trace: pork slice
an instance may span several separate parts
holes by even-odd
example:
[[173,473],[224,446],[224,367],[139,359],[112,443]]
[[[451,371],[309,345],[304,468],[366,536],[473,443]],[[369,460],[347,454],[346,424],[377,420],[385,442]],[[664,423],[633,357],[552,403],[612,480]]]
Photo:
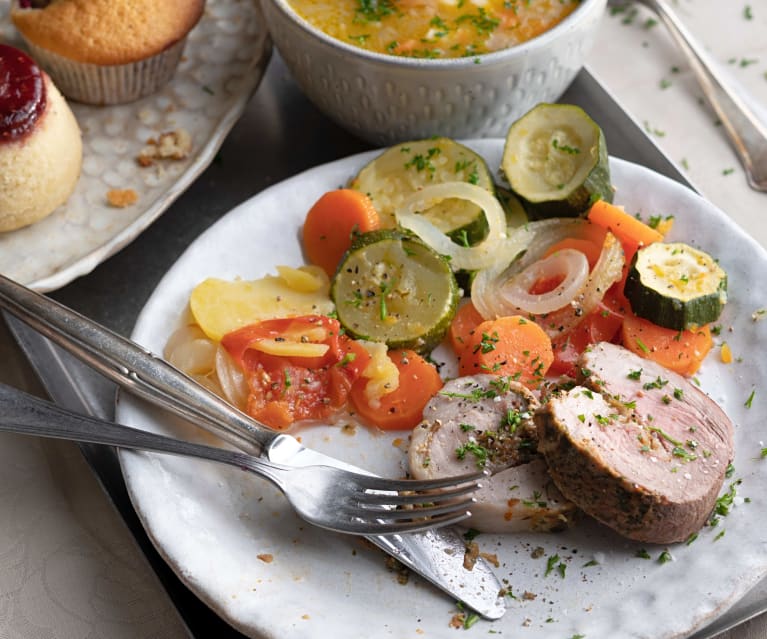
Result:
[[731,422],[715,402],[684,378],[619,346],[602,343],[585,352],[579,363],[583,372],[582,385],[552,397],[536,416],[540,450],[548,463],[550,475],[563,494],[587,513],[627,537],[639,541],[662,544],[683,541],[704,525],[714,506],[733,454],[733,428]]
[[479,468],[487,468],[492,474],[483,483],[483,487],[474,493],[477,502],[473,507],[469,525],[484,532],[550,531],[565,529],[575,517],[575,506],[563,498],[547,473],[545,461],[537,452],[537,433],[532,415],[539,407],[538,401],[526,387],[509,379],[488,375],[478,375],[450,380],[425,408],[423,422],[413,431],[409,449],[410,474],[418,479],[441,478],[474,472]]
[[591,388],[603,392],[617,400],[625,407],[634,407],[633,412],[651,425],[653,421],[662,422],[663,430],[679,440],[696,442],[698,448],[706,451],[707,466],[718,465],[723,474],[734,455],[734,428],[732,422],[719,405],[688,379],[650,360],[643,358],[620,346],[602,342],[585,351],[580,360],[581,382]]

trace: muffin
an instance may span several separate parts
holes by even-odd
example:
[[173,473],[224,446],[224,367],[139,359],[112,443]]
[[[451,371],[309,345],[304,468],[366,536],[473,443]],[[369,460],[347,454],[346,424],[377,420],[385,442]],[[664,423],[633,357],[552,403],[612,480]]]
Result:
[[68,199],[78,180],[82,163],[82,145],[79,127],[68,105],[51,80],[27,54],[11,46],[0,44],[0,231],[10,231],[33,223],[47,216]]
[[39,63],[51,76],[64,95],[73,100],[93,104],[115,104],[133,101],[155,92],[171,79],[178,65],[188,34],[202,16],[205,0],[50,0],[14,0],[11,11],[12,21]]

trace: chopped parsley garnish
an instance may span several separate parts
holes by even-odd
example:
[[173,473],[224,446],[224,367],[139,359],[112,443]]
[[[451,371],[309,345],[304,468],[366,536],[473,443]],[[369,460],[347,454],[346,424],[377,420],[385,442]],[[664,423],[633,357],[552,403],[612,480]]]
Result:
[[753,401],[755,394],[755,389],[751,391],[751,392],[744,404],[745,407],[750,409],[752,406]]
[[379,314],[382,321],[386,320],[388,316],[387,296],[392,292],[393,284],[389,282],[385,282],[380,285],[380,310]]
[[427,150],[426,155],[419,154],[414,155],[411,160],[404,164],[405,169],[414,168],[420,172],[425,170],[432,174],[435,172],[436,168],[431,160],[442,152],[438,147],[434,147]]
[[474,348],[473,352],[475,353],[479,351],[483,354],[486,354],[495,350],[496,344],[499,340],[499,337],[497,331],[495,331],[491,334],[483,332],[480,343]]
[[659,376],[651,382],[648,382],[643,385],[643,390],[659,389],[663,387],[668,384],[668,380],[665,380]]
[[680,458],[686,461],[693,461],[698,458],[696,454],[690,453],[686,450],[680,446],[675,446],[672,450],[672,454],[676,457]]
[[739,479],[734,482],[729,486],[728,490],[717,499],[714,511],[708,522],[712,527],[717,525],[721,517],[729,515],[734,503],[738,486],[743,482]]
[[555,149],[571,155],[575,155],[581,152],[579,148],[575,147],[565,144],[560,143],[555,137],[552,141],[552,147]]
[[459,460],[463,460],[468,452],[475,457],[477,467],[481,469],[485,467],[489,454],[488,450],[475,442],[469,441],[455,449],[456,456]]
[[566,565],[560,560],[559,554],[555,554],[547,558],[547,563],[545,572],[543,576],[548,576],[552,571],[556,570],[560,577],[565,578]]
[[470,528],[463,534],[463,538],[467,541],[471,541],[477,537],[480,533],[481,532],[475,529],[471,528]]
[[530,413],[526,411],[524,412],[510,408],[506,412],[502,419],[501,426],[507,427],[511,434],[514,434],[523,421],[531,417]]
[[647,426],[648,430],[658,433],[661,437],[678,447],[680,447],[683,445],[681,441],[677,440],[672,437],[667,433],[660,428],[659,427]]
[[[339,361],[339,366],[343,367],[344,366],[352,362],[356,359],[356,353],[352,352],[347,352],[344,356],[340,362]],[[286,371],[286,376],[287,374],[287,369]]]
[[464,14],[455,19],[456,24],[469,23],[474,27],[479,35],[485,35],[489,34],[499,26],[500,20],[492,16],[483,8],[479,8],[478,14]]
[[355,22],[361,23],[372,22],[379,22],[383,17],[396,13],[396,9],[392,0],[358,0],[358,6],[355,13]]
[[480,618],[477,613],[469,613],[465,618],[463,625],[464,629],[468,629],[472,627]]

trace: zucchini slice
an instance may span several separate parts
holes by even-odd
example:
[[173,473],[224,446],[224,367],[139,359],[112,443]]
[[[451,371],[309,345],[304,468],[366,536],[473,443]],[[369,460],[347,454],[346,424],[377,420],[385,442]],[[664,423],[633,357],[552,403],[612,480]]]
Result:
[[[385,224],[391,227],[396,225],[394,212],[408,196],[427,185],[443,182],[463,181],[478,185],[492,193],[494,189],[492,176],[484,160],[472,150],[448,138],[443,137],[402,143],[389,148],[363,168],[351,182],[350,186],[369,195]],[[423,212],[442,232],[451,236],[456,242],[474,244],[481,242],[487,234],[487,222],[482,212],[476,205],[460,200],[445,200]]]
[[347,332],[356,338],[385,343],[391,348],[407,348],[427,353],[442,340],[455,313],[459,297],[459,289],[448,261],[412,235],[394,229],[387,229],[360,234],[342,260],[331,286],[331,296],[335,303],[338,319]]
[[512,124],[507,135],[501,165],[513,191],[522,199],[531,217],[537,219],[548,217],[574,217],[585,213],[596,198],[612,202],[613,195],[605,137],[600,127],[579,107],[573,105],[544,103],[538,105]]
[[683,243],[668,243],[656,242],[638,250],[632,262],[624,289],[625,294],[635,314],[660,326],[676,330],[686,330],[717,321],[726,302],[727,277],[725,272],[709,254]]

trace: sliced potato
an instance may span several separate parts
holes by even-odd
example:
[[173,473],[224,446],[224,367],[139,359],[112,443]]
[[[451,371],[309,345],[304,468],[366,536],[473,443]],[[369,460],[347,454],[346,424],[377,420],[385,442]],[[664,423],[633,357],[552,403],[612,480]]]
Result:
[[330,314],[335,308],[329,296],[329,281],[324,272],[314,267],[303,267],[296,269],[289,267],[278,267],[279,276],[269,275],[257,280],[225,280],[217,278],[208,278],[196,286],[190,297],[190,309],[195,320],[206,335],[211,339],[218,341],[227,333],[252,323],[268,319],[315,314]]

